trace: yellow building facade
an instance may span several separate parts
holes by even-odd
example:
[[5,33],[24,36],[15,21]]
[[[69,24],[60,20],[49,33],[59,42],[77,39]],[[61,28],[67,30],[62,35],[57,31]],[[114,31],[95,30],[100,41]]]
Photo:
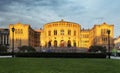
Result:
[[[113,24],[109,24],[105,23],[99,24],[94,25],[94,27],[90,29],[81,29],[81,27],[78,23],[70,22],[62,20],[60,21],[53,22],[45,24],[44,23],[43,29],[35,30],[33,30],[30,26],[30,25],[18,23],[16,24],[11,24],[9,25],[10,33],[10,39],[12,39],[12,27],[16,28],[15,29],[14,37],[15,41],[15,47],[18,47],[24,45],[36,47],[73,47],[84,48],[88,48],[92,45],[99,45],[107,47],[108,42],[106,41],[108,41],[108,37],[107,30],[108,30],[112,31],[110,33],[110,40],[111,48],[113,44],[114,32],[114,26]],[[12,47],[12,41],[10,41],[11,45]]]
[[[17,23],[15,24],[10,24],[9,26],[10,36],[9,34],[10,42],[10,48],[12,48],[12,46],[13,42],[12,44],[13,40],[12,39],[14,38],[14,47],[17,48],[22,46],[26,46],[39,47],[40,43],[40,31],[38,30],[34,30],[30,27],[31,26],[27,24]],[[12,30],[13,26],[15,30],[13,34]],[[13,36],[14,33],[14,37]]]
[[44,42],[40,43],[44,45],[42,46],[47,45],[49,48],[50,45],[48,44],[51,44],[51,46],[58,47],[72,47],[70,46],[78,47],[80,42],[80,25],[76,23],[71,22],[67,22],[62,20],[61,21],[49,23],[45,24],[43,29],[44,31],[44,39],[42,39],[40,40]]
[[110,30],[110,46],[113,47],[114,43],[114,25],[112,24],[110,25],[104,22],[105,23],[103,23],[99,25],[94,25],[94,27],[92,29],[93,34],[92,32],[93,38],[93,45],[99,45],[107,47],[108,43],[108,35],[107,31]]

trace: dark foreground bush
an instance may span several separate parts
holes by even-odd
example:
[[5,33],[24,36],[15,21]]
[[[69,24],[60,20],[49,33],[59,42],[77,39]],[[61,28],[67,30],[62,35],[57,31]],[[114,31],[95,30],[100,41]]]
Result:
[[12,55],[12,53],[0,53],[0,56],[5,56]]
[[6,53],[8,48],[7,46],[1,46],[0,44],[0,53]]
[[117,56],[120,56],[120,53],[117,53]]
[[95,45],[97,46],[90,46],[89,50],[87,51],[92,52],[93,52],[96,53],[94,52],[106,53],[107,49],[106,48],[102,46],[99,46]]
[[104,53],[39,53],[35,52],[37,53],[16,53],[15,56],[18,57],[37,57],[50,58],[106,58],[106,54]]

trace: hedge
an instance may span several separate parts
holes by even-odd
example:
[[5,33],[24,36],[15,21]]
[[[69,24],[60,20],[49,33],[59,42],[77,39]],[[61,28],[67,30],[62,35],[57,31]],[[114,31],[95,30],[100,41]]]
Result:
[[43,53],[45,52],[41,53],[35,52],[37,53],[15,53],[15,56],[18,57],[36,57],[49,58],[106,58],[106,53]]
[[0,53],[0,56],[5,56],[12,55],[12,53],[8,52],[10,53]]

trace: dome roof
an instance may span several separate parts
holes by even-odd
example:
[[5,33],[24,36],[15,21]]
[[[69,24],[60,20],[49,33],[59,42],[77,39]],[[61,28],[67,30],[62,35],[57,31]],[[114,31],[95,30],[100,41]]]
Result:
[[71,22],[65,21],[62,19],[59,21],[47,23],[48,24],[59,23],[67,23],[78,24],[78,23]]

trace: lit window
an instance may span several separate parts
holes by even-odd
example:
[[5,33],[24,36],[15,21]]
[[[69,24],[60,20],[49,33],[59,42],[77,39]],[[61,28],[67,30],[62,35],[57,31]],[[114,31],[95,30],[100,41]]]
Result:
[[15,34],[17,34],[17,29],[15,29]]
[[51,31],[48,31],[48,36],[51,36]]
[[20,34],[20,29],[18,29],[18,34]]
[[54,30],[54,35],[57,35],[57,30]]
[[64,30],[61,30],[61,35],[64,35]]
[[74,36],[76,36],[76,31],[74,31]]
[[68,35],[71,35],[71,30],[68,30]]
[[23,30],[21,28],[21,34],[23,34]]
[[107,34],[107,30],[109,29],[101,29],[101,35],[103,35]]

